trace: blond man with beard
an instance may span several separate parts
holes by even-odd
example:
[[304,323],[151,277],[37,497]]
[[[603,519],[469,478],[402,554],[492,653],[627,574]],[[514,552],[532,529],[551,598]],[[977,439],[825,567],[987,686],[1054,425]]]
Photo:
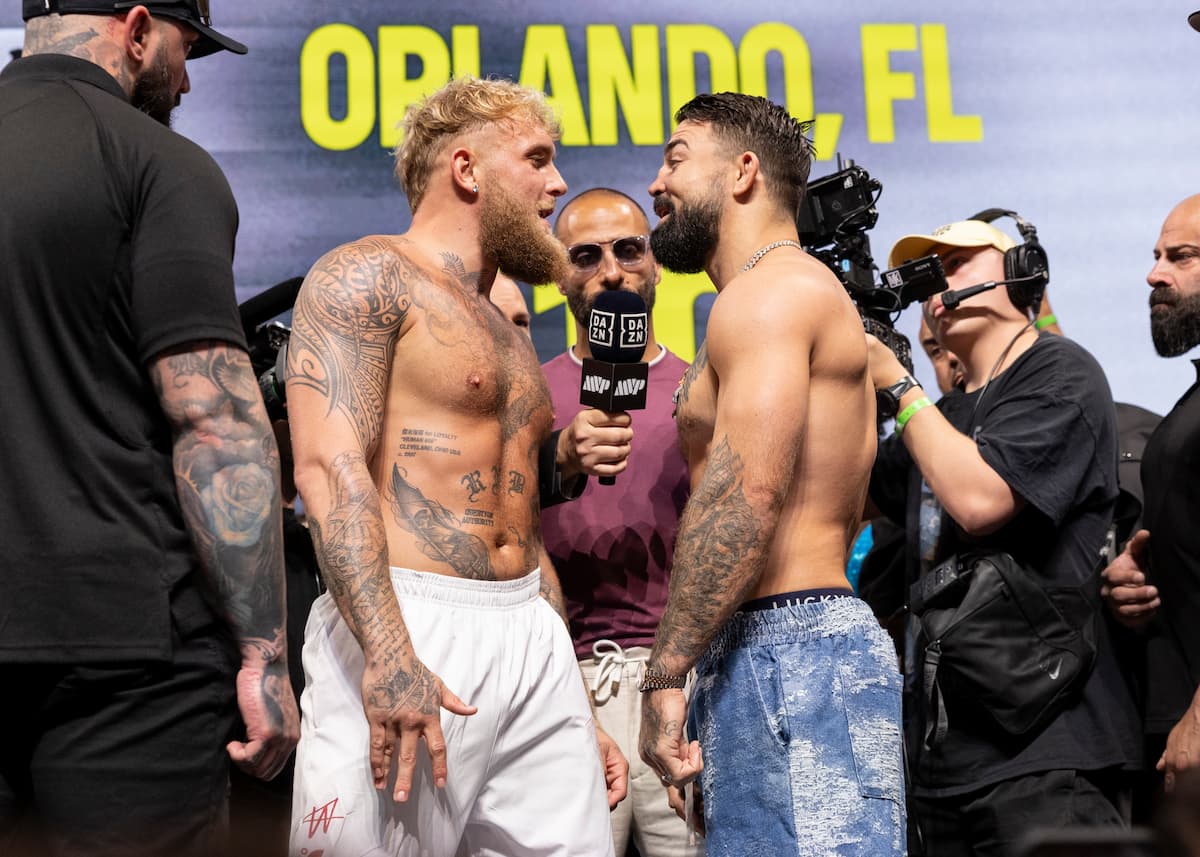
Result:
[[288,397],[299,489],[308,510],[316,549],[330,592],[317,601],[308,625],[304,655],[307,680],[293,807],[292,851],[313,854],[612,854],[597,736],[562,615],[561,591],[543,548],[538,524],[537,453],[553,422],[549,396],[530,345],[488,299],[498,267],[530,283],[555,280],[566,259],[545,220],[567,188],[554,163],[557,128],[542,95],[509,82],[466,79],[453,81],[408,111],[396,168],[413,212],[412,226],[403,236],[369,236],[331,251],[314,266],[299,295],[289,353]]

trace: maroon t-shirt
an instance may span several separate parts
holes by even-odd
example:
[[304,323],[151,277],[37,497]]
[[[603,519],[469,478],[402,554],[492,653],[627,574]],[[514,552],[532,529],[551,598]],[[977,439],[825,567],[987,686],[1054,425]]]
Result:
[[[616,478],[616,485],[604,486],[591,477],[581,497],[542,511],[542,535],[562,586],[576,652],[580,658],[591,657],[594,642],[610,638],[624,648],[651,645],[668,597],[668,579],[678,522],[689,493],[687,467],[677,444],[672,397],[688,364],[665,349],[650,363],[646,410],[631,412],[634,435],[627,469]],[[543,364],[554,404],[556,429],[566,426],[578,412],[581,363],[569,351]]]

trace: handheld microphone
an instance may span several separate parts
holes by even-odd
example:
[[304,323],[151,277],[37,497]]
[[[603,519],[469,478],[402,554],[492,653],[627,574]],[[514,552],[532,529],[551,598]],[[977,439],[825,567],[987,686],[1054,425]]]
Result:
[[[647,342],[648,328],[648,314],[644,300],[636,293],[624,291],[605,291],[598,295],[588,316],[588,342],[593,357],[583,360],[581,380],[580,404],[607,412],[645,409],[649,365],[641,362]],[[599,483],[605,485],[615,484],[615,476],[600,476]]]
[[1013,285],[1043,278],[1042,273],[1028,276],[998,281],[990,281],[957,290],[947,290],[942,293],[942,305],[947,311],[955,309],[963,301],[974,296],[1001,286]]

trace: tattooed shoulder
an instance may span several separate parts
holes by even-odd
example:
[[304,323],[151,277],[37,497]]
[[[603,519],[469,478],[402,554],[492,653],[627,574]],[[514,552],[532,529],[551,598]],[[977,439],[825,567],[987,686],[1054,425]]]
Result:
[[365,450],[369,449],[379,434],[388,374],[394,349],[412,309],[412,290],[423,278],[419,267],[405,254],[403,242],[377,235],[344,245],[325,255],[311,270],[297,297],[288,349],[288,386],[307,388],[329,400],[329,411],[340,410],[355,427]]

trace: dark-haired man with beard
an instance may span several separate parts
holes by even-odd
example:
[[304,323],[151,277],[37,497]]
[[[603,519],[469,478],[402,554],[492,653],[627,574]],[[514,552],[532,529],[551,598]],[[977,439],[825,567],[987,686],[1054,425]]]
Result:
[[[1143,452],[1141,475],[1144,496],[1143,531],[1131,539],[1124,552],[1105,570],[1105,597],[1114,616],[1126,626],[1143,629],[1146,636],[1146,731],[1151,760],[1163,774],[1166,790],[1173,789],[1178,774],[1200,767],[1200,624],[1196,620],[1200,597],[1200,531],[1195,524],[1200,507],[1200,385],[1193,384],[1154,431]],[[1148,275],[1151,331],[1154,347],[1162,357],[1180,356],[1200,344],[1200,194],[1181,201],[1167,216],[1154,249],[1155,264]]]
[[553,422],[549,395],[529,340],[488,299],[498,268],[529,283],[555,280],[566,259],[546,220],[567,188],[555,165],[556,124],[542,94],[506,81],[462,78],[409,108],[396,166],[414,216],[406,234],[369,236],[332,250],[311,269],[298,298],[288,356],[288,400],[296,473],[328,592],[316,601],[307,627],[304,657],[307,681],[293,805],[292,853],[434,855],[469,853],[612,854],[604,779],[595,730],[565,623],[559,585],[545,554],[539,528],[538,451]]
[[[876,446],[874,406],[861,321],[838,279],[798,243],[795,219],[811,160],[811,142],[784,109],[762,98],[726,93],[699,96],[681,108],[658,175],[649,189],[661,220],[651,237],[655,257],[670,270],[707,273],[719,292],[710,313],[705,343],[678,389],[677,426],[693,489],[679,528],[667,606],[643,677],[642,757],[672,786],[701,775],[708,854],[901,854],[905,845],[899,720],[901,683],[893,645],[866,605],[854,597],[845,576],[847,554],[858,526]],[[685,739],[684,678],[696,666],[692,703],[699,744]]]
[[[229,760],[262,779],[276,775],[290,754],[299,727],[287,669],[278,452],[250,364],[234,291],[232,264],[237,207],[219,167],[202,149],[163,126],[189,82],[184,60],[246,47],[212,29],[196,0],[136,3],[95,0],[24,0],[24,53],[0,73],[0,395],[0,520],[0,682],[6,697],[0,712],[0,854],[225,854]],[[232,741],[239,704],[248,734]]]

